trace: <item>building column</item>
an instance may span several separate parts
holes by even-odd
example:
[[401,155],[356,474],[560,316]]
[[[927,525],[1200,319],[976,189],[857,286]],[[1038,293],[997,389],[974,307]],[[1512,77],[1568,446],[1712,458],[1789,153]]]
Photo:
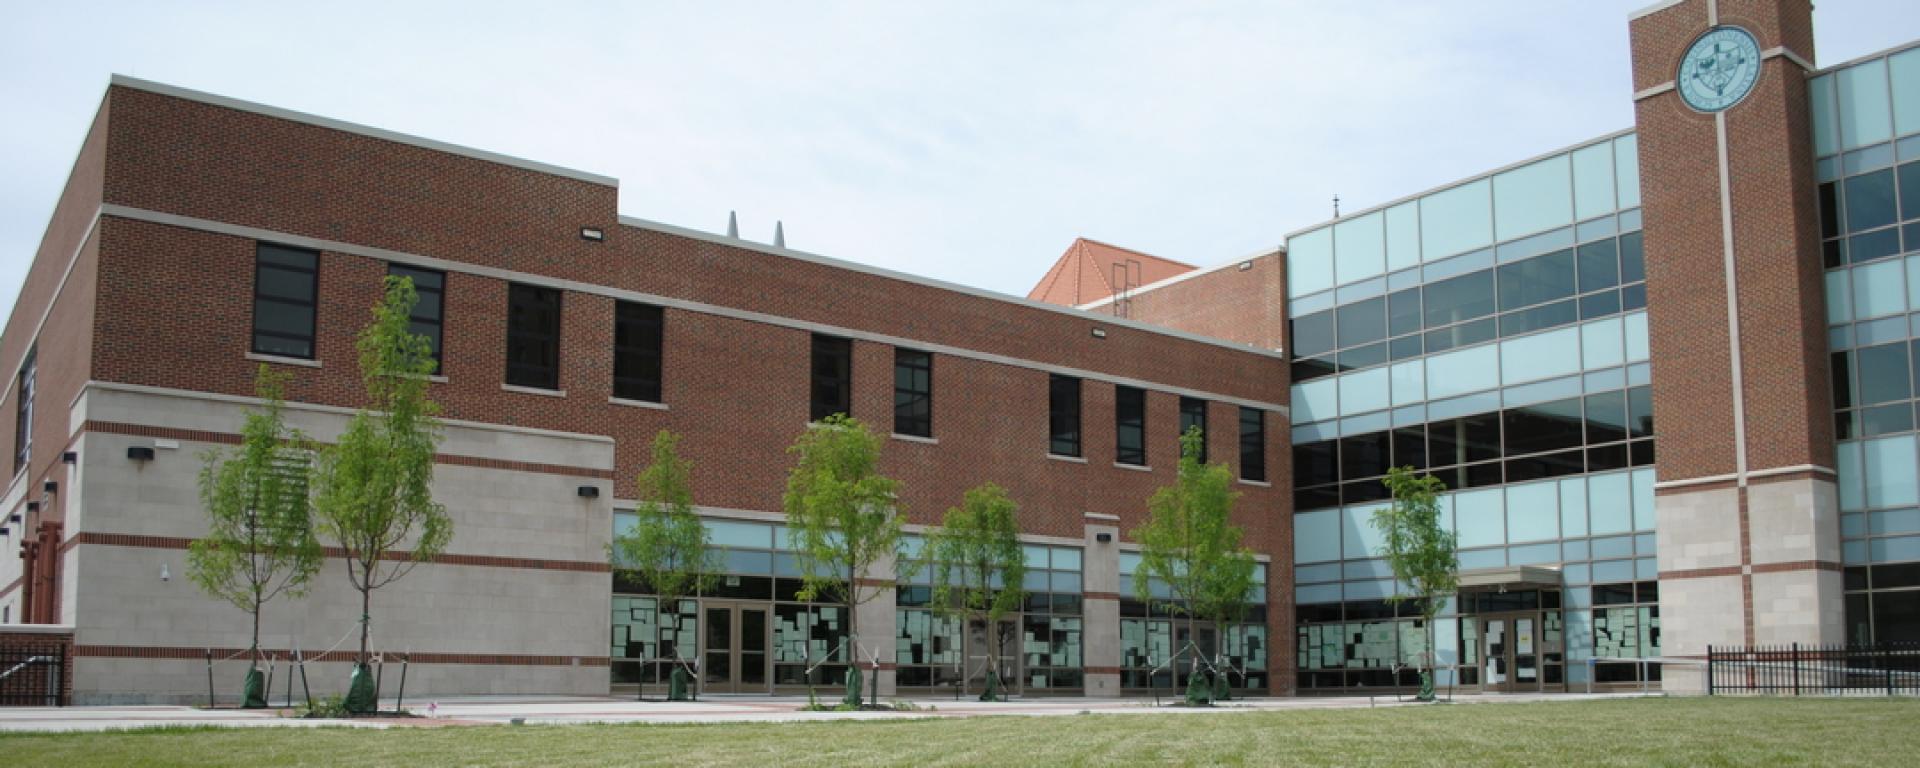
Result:
[[863,690],[872,695],[865,687],[874,683],[868,654],[876,651],[879,666],[878,683],[878,697],[896,696],[896,637],[897,595],[894,558],[889,557],[874,563],[858,581],[859,593],[869,599],[855,607],[859,634],[858,643],[863,650],[856,650],[858,663],[851,667],[863,673]]
[[1119,604],[1121,586],[1118,571],[1118,516],[1086,512],[1083,560],[1083,652],[1086,695],[1092,697],[1117,697],[1121,695],[1120,661],[1122,657]]
[[[1806,72],[1813,58],[1811,6],[1807,0],[1688,0],[1639,12],[1630,22],[1658,448],[1656,502],[1663,655],[1700,659],[1711,645],[1843,642],[1844,632],[1824,290]],[[1669,665],[1663,672],[1667,690],[1694,691],[1704,687],[1698,663]]]

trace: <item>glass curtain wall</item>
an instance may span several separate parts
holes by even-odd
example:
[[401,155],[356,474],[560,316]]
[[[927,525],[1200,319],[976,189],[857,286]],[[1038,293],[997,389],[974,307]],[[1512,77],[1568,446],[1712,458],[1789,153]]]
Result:
[[[1562,589],[1536,592],[1542,647],[1537,670],[1551,684],[1585,681],[1593,654],[1593,585],[1655,580],[1653,466],[1655,460],[1636,137],[1624,132],[1295,234],[1288,239],[1292,329],[1297,664],[1301,689],[1418,684],[1409,667],[1425,653],[1426,633],[1408,606],[1397,609],[1385,600],[1397,590],[1370,516],[1388,500],[1380,479],[1392,466],[1412,466],[1441,477],[1452,491],[1442,497],[1443,520],[1458,534],[1462,569],[1538,565],[1561,571]],[[1483,650],[1474,602],[1462,611],[1456,600],[1434,629],[1441,683],[1475,684]]]
[[[1121,592],[1121,683],[1124,690],[1137,693],[1157,689],[1184,689],[1190,673],[1184,663],[1176,671],[1170,661],[1174,653],[1185,646],[1186,614],[1168,607],[1173,602],[1170,589],[1161,579],[1149,579],[1150,601],[1137,601],[1134,590],[1141,557],[1137,552],[1121,552],[1119,558]],[[1196,642],[1211,658],[1217,650],[1233,689],[1265,691],[1269,683],[1267,668],[1270,647],[1267,626],[1266,584],[1269,565],[1261,563],[1255,565],[1254,581],[1241,622],[1229,625],[1222,635],[1211,621],[1195,621],[1200,638]]]
[[1810,81],[1823,247],[1831,357],[1848,641],[1858,643],[1920,641],[1920,457],[1916,436],[1916,395],[1920,393],[1920,48],[1910,47],[1822,73]]
[[[1027,596],[1020,608],[1003,620],[1013,632],[1001,639],[1002,666],[1019,670],[1019,679],[1006,682],[1029,695],[1058,689],[1076,694],[1084,690],[1082,548],[1028,544],[1022,547],[1027,568],[1023,586]],[[932,608],[932,575],[924,564],[903,578],[897,592],[896,659],[899,666],[898,685],[905,689],[950,688],[968,676],[978,681],[982,675],[975,667],[991,654],[988,650],[967,648],[969,634],[964,619],[942,615]],[[902,556],[918,563],[923,556],[925,541],[921,536],[908,535]]]

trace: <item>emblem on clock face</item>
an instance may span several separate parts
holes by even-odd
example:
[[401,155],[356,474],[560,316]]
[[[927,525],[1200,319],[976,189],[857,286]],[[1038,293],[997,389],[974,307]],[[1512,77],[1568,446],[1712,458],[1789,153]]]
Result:
[[1756,40],[1750,33],[1739,27],[1723,26],[1711,29],[1695,41],[1683,56],[1676,79],[1676,86],[1687,105],[1701,112],[1720,112],[1737,104],[1750,92],[1759,75],[1760,53]]

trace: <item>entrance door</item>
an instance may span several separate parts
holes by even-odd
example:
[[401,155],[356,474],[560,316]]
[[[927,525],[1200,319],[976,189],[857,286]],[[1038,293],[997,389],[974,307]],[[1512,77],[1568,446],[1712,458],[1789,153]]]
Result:
[[1193,662],[1196,654],[1200,661],[1199,667],[1201,675],[1205,675],[1210,665],[1215,664],[1218,651],[1217,634],[1212,624],[1205,622],[1196,622],[1193,631],[1199,637],[1189,649],[1189,636],[1187,624],[1179,619],[1175,619],[1175,651],[1179,659],[1176,681],[1176,688],[1185,690],[1194,667]]
[[1023,650],[1020,646],[1019,623],[1014,619],[1003,619],[998,622],[998,638],[990,637],[985,620],[969,619],[966,640],[966,670],[968,690],[976,692],[983,691],[986,683],[986,672],[992,662],[996,641],[999,657],[997,662],[1003,692],[1010,696],[1021,693]]
[[1540,658],[1539,613],[1529,612],[1486,616],[1481,618],[1483,650],[1482,686],[1486,692],[1540,692],[1542,679]]
[[702,690],[708,693],[768,693],[769,609],[766,605],[708,602],[702,605],[701,639],[703,648],[701,674]]

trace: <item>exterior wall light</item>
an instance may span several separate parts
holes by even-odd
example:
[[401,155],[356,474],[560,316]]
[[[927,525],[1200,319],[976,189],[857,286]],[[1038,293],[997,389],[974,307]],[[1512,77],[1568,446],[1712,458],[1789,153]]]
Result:
[[1096,534],[1096,541],[1099,543],[1110,543],[1112,540],[1112,533],[1101,532],[1101,533]]
[[597,486],[589,485],[585,485],[577,487],[577,497],[589,499],[598,498],[600,494],[600,490]]
[[580,235],[582,239],[595,242],[600,242],[604,240],[605,236],[604,230],[592,227],[583,227],[580,231]]
[[147,446],[130,446],[127,450],[127,458],[134,461],[140,462],[144,462],[153,460],[155,456],[154,448]]
[[1107,335],[1105,329],[1096,327],[1092,329],[1091,334],[1094,338],[1104,339]]

